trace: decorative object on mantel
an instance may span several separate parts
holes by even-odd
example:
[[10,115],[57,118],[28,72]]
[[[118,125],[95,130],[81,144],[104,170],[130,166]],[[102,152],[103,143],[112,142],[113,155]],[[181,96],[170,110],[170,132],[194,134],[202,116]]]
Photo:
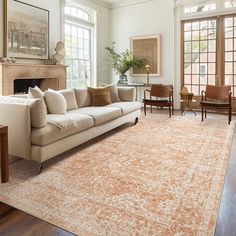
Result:
[[1,57],[0,59],[0,63],[5,64],[7,64],[16,63],[16,59],[15,58],[5,57]]
[[44,59],[44,64],[47,65],[55,65],[57,61],[54,59],[46,59],[45,61]]
[[4,57],[11,57],[33,59],[48,59],[49,45],[49,11],[29,4],[18,1],[12,0],[4,0]]
[[[132,37],[131,40],[131,51],[132,51],[135,58],[140,59],[144,59],[146,64],[150,66],[149,75],[152,76],[160,76],[160,35],[154,35],[152,36],[136,37]],[[146,68],[144,67],[136,67],[131,70],[131,75],[134,76],[146,76]]]
[[149,77],[150,69],[150,65],[146,65],[145,67],[147,74],[147,84],[149,84]]
[[64,50],[65,46],[63,42],[62,41],[58,41],[60,42],[57,42],[55,49],[54,49],[56,53],[53,55],[53,57],[56,61],[56,64],[63,64],[64,58],[64,52],[65,54]]
[[126,51],[119,53],[115,52],[115,42],[113,42],[111,47],[107,47],[105,48],[107,52],[108,58],[108,62],[111,63],[115,72],[115,73],[119,75],[119,79],[118,83],[128,83],[128,81],[126,73],[128,71],[132,68],[141,67],[143,64],[143,60],[141,59],[137,60],[128,49]]

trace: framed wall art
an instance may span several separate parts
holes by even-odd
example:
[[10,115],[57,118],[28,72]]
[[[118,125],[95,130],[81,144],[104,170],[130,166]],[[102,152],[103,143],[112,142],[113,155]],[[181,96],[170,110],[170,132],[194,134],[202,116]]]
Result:
[[146,67],[147,68],[149,69],[149,75],[152,76],[160,76],[160,35],[155,35],[151,36],[137,37],[132,37],[131,40],[131,51],[133,52],[133,56],[138,59],[142,59],[143,60],[145,65],[141,67],[132,69],[131,72],[131,76],[145,76],[147,73]]
[[4,57],[24,58],[29,59],[48,59],[49,49],[49,11],[38,7],[15,0],[4,0],[4,46],[3,44],[4,52]]

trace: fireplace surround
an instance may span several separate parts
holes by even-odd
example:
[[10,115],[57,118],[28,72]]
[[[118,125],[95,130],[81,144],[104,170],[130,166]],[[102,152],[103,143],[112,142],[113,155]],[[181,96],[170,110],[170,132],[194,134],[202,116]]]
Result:
[[25,93],[28,87],[32,87],[37,84],[43,91],[50,88],[57,90],[66,89],[66,65],[49,65],[27,64],[0,64],[0,94],[5,96],[10,95],[17,93]]

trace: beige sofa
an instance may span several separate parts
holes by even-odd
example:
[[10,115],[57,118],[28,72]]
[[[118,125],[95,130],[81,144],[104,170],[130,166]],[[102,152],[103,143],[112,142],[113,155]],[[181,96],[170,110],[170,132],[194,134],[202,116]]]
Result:
[[[134,102],[135,92],[134,88],[127,88],[119,87],[118,90],[121,102],[113,103],[109,105],[101,107],[94,107],[88,106],[88,100],[86,97],[86,91],[76,92],[79,93],[76,97],[80,108],[67,111],[65,117],[68,116],[73,119],[78,125],[74,127],[67,129],[62,132],[58,127],[48,122],[44,128],[36,128],[32,127],[33,117],[38,116],[33,109],[34,99],[7,97],[0,97],[0,124],[8,125],[9,129],[9,151],[11,155],[42,163],[51,158],[111,130],[128,122],[134,122],[140,115],[141,104],[137,102]],[[47,114],[47,119],[52,120],[59,116]]]

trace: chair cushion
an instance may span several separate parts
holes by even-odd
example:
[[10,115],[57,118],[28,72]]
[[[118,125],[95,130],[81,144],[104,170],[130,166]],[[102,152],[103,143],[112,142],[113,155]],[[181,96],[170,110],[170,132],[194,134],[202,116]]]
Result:
[[226,108],[230,107],[230,104],[227,102],[220,102],[206,101],[202,101],[201,100],[200,105],[205,106],[213,107],[218,108]]
[[121,109],[123,115],[130,113],[137,110],[141,109],[141,103],[139,102],[116,102],[118,103],[113,103],[109,105],[106,106],[109,107],[116,107]]
[[92,101],[91,102],[91,106],[104,106],[112,103],[111,99],[110,88],[111,87],[94,88],[88,87],[88,89],[90,93]]
[[74,89],[75,94],[78,107],[80,108],[81,107],[85,107],[90,106],[91,102],[91,96],[87,88],[85,89]]
[[109,106],[104,107],[100,107],[94,106],[96,107],[85,107],[74,110],[68,111],[68,114],[72,114],[70,113],[77,114],[84,114],[93,117],[95,125],[98,125],[106,122],[117,118],[121,116],[121,109],[116,107],[107,107]]
[[93,126],[93,118],[89,116],[81,114],[70,114],[70,118],[72,118],[76,120],[78,124],[77,128],[74,127],[63,132],[57,127],[56,126],[51,124],[46,124],[48,125],[44,127],[39,129],[33,128],[31,134],[31,142],[32,144],[41,146],[49,144],[66,137],[76,133],[87,129]]

